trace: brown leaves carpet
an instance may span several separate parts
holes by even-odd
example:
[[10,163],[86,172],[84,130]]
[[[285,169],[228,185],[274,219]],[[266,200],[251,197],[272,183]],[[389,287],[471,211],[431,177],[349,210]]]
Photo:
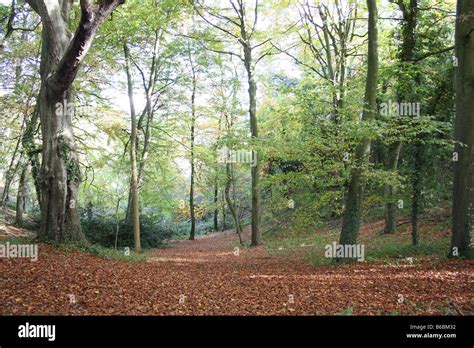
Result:
[[353,315],[426,314],[474,314],[473,289],[473,262],[456,260],[428,261],[413,264],[363,263],[315,267],[297,258],[270,256],[263,247],[241,249],[239,257],[234,254],[237,237],[234,233],[226,232],[201,237],[194,241],[171,241],[171,248],[147,251],[148,262],[108,260],[77,251],[59,249],[43,244],[39,246],[39,259],[36,263],[26,259],[0,259],[0,315],[272,315],[333,315],[352,308]]

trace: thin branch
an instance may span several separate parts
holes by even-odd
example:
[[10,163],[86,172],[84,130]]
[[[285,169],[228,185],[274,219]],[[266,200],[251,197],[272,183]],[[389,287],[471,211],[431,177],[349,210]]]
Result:
[[437,51],[429,52],[418,57],[417,57],[412,61],[417,62],[418,62],[427,58],[433,56],[448,52],[454,49],[456,47],[453,45]]

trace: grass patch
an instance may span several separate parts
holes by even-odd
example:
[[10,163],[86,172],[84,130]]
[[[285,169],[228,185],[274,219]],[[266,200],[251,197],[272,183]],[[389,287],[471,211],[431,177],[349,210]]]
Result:
[[65,243],[57,246],[66,250],[78,250],[110,260],[122,260],[138,262],[146,262],[147,258],[144,254],[136,254],[133,250],[129,250],[129,252],[126,252],[126,249],[116,249],[106,248],[97,244],[89,245],[82,243]]
[[[446,259],[449,250],[451,237],[449,233],[449,220],[420,225],[419,242],[417,246],[412,245],[411,236],[411,229],[408,225],[392,234],[382,235],[378,231],[383,223],[367,224],[361,227],[358,243],[364,245],[365,261],[380,262],[396,259],[403,259],[409,257],[420,258]],[[293,254],[298,254],[315,266],[328,265],[340,265],[345,263],[337,263],[334,259],[325,257],[325,246],[339,240],[340,234],[340,227],[323,226],[319,231],[309,230],[300,230],[289,227],[274,234],[265,236],[265,244],[268,252],[276,256],[285,256]]]
[[250,247],[251,243],[247,241],[243,241],[242,245],[240,242],[241,241],[233,241],[229,243],[230,248],[234,249],[235,251],[235,248],[243,249],[244,250],[252,248]]
[[0,238],[0,244],[6,244],[7,242],[11,244],[23,244],[21,245],[28,244],[33,244],[36,242],[34,237],[27,237],[24,236],[20,237],[10,237]]
[[422,242],[417,245],[409,244],[397,245],[386,242],[375,247],[371,247],[366,256],[367,260],[393,258],[401,258],[415,256],[446,258],[450,243],[450,238],[447,237],[442,239],[428,242]]

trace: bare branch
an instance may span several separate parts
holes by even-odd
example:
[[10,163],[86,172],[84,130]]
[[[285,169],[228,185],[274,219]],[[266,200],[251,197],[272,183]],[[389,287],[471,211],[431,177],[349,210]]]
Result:
[[[193,6],[196,12],[199,16],[201,18],[207,23],[213,27],[225,33],[240,42],[240,37],[239,37],[228,30],[224,28],[223,28],[207,19],[205,15],[201,12],[199,8],[196,4],[201,4],[197,1],[195,1],[194,3],[193,1]],[[210,14],[210,11],[206,11],[206,13]],[[219,15],[213,15],[215,17]]]
[[253,38],[252,37],[256,29],[256,27],[258,19],[258,12],[259,0],[255,0],[254,18],[254,20],[252,28],[250,33],[249,38]]

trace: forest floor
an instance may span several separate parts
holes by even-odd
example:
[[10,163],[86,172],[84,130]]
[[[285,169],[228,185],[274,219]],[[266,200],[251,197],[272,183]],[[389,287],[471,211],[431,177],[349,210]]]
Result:
[[[237,250],[238,238],[235,233],[228,231],[198,237],[195,241],[181,240],[169,241],[169,247],[146,251],[147,262],[109,260],[80,251],[58,248],[40,243],[38,261],[34,262],[28,259],[0,259],[0,315],[270,315],[395,315],[399,314],[418,315],[474,314],[473,287],[474,261],[419,258],[413,263],[402,259],[391,262],[359,262],[340,265],[323,265],[315,266],[296,254],[275,255],[263,246],[252,248],[242,247]],[[249,240],[249,228],[243,232],[245,240]]]

